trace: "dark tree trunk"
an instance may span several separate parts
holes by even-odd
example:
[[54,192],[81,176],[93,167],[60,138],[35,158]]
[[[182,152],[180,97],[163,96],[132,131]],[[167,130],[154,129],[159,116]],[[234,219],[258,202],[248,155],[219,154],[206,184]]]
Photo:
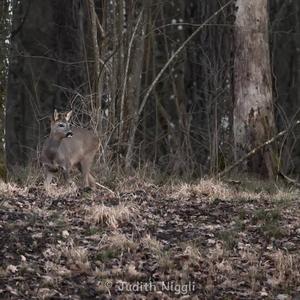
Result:
[[8,47],[7,40],[9,36],[10,27],[9,0],[2,0],[0,6],[0,178],[6,179],[5,155],[4,148],[4,125],[5,123],[4,118],[5,96],[6,92],[7,70],[7,65]]
[[[300,88],[300,7],[299,0],[287,1],[283,0],[277,1],[270,1],[271,35],[272,62],[273,80],[273,88],[276,107],[276,123],[279,130],[286,129],[291,121],[299,118]],[[300,129],[296,127],[292,134],[289,134],[285,140],[280,154],[281,170],[285,173],[289,173],[294,172],[298,174],[300,170],[300,144],[299,139]]]
[[11,40],[10,60],[6,104],[6,141],[7,165],[10,170],[16,165],[26,165],[32,158],[36,157],[38,147],[46,134],[48,123],[47,117],[52,113],[54,108],[61,110],[69,108],[72,94],[77,91],[83,94],[87,88],[86,71],[82,42],[81,25],[85,19],[79,17],[85,14],[80,0],[70,2],[65,0],[29,0],[19,1],[13,0],[13,28]]

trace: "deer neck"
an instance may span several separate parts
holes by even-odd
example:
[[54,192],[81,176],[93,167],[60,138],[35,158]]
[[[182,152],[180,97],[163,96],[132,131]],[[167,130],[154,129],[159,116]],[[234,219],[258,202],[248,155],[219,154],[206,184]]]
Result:
[[55,135],[51,135],[51,133],[48,140],[47,150],[46,150],[48,158],[52,161],[54,160],[57,155],[59,146],[61,145],[62,139],[60,138],[55,137]]

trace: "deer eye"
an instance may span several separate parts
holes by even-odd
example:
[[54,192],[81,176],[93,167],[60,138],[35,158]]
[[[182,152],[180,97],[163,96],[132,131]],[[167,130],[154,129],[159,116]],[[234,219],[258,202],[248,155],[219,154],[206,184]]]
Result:
[[62,127],[66,126],[62,123],[61,123],[57,126]]

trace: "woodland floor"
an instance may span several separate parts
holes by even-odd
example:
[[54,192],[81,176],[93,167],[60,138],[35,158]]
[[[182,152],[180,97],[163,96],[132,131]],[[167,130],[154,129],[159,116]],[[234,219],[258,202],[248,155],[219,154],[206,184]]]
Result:
[[66,191],[61,188],[47,196],[41,187],[22,188],[3,184],[0,188],[0,299],[180,299],[300,299],[300,195],[298,191],[265,186],[261,189],[256,182],[250,188],[237,184],[226,184],[206,179],[198,183],[160,186],[131,180],[119,184],[112,193],[105,190],[90,193],[86,192]]

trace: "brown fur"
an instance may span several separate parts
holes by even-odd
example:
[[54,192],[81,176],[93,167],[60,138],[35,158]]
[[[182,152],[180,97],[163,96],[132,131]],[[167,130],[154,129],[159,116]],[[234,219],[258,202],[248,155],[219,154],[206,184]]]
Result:
[[[88,187],[95,188],[95,181],[90,172],[91,167],[96,153],[99,148],[99,140],[95,134],[89,130],[82,128],[71,128],[69,124],[71,113],[57,113],[56,109],[51,120],[51,131],[49,137],[45,142],[42,151],[41,160],[45,170],[45,188],[49,189],[53,177],[55,173],[61,170],[66,180],[69,181],[69,175],[71,170],[75,168],[79,169],[82,174],[84,187]],[[71,133],[73,137],[68,137]]]

